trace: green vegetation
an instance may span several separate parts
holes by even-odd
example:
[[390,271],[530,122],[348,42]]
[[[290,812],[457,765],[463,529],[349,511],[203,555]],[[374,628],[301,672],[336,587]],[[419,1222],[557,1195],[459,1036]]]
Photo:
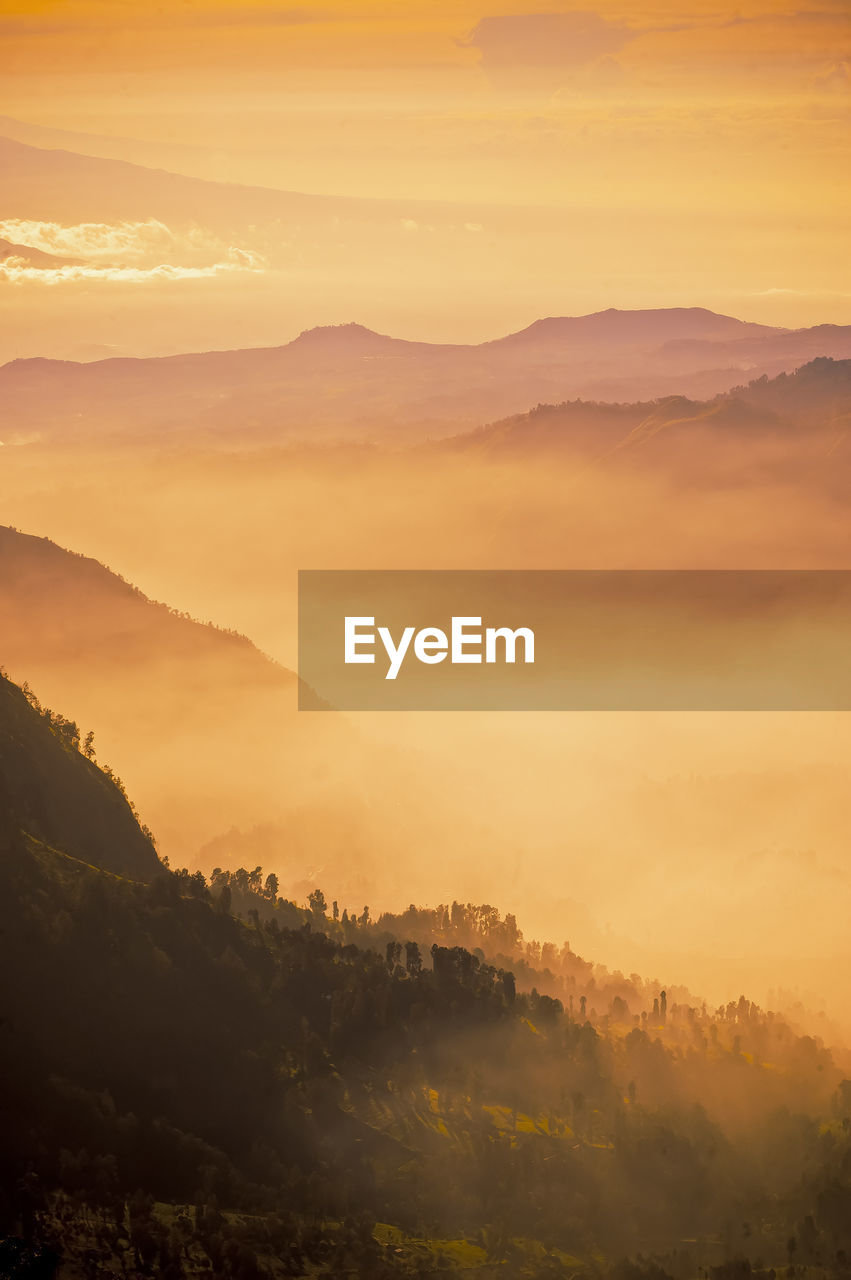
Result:
[[79,735],[5,681],[0,686],[0,971],[4,975],[0,1017],[0,1276],[329,1277],[459,1276],[664,1278],[837,1275],[845,1273],[851,1244],[851,1087],[825,1048],[744,999],[713,1012],[683,996],[595,968],[571,952],[524,943],[515,922],[488,907],[411,908],[399,917],[343,913],[317,890],[305,908],[281,899],[275,877],[256,868],[202,877],[162,866],[118,790],[79,750]]

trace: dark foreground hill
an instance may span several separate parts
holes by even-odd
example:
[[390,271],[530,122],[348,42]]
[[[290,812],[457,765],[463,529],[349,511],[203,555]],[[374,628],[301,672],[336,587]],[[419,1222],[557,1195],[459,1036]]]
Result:
[[[742,999],[714,1012],[657,994],[650,1009],[616,995],[606,1008],[591,1008],[584,991],[566,1002],[518,988],[513,974],[461,946],[421,945],[400,933],[377,952],[367,916],[339,918],[316,896],[307,912],[277,898],[275,881],[256,872],[204,878],[163,870],[147,884],[108,873],[82,860],[75,815],[51,792],[55,751],[95,785],[89,797],[90,822],[108,824],[117,801],[60,723],[48,723],[20,692],[3,685],[8,732],[4,776],[39,769],[47,784],[31,797],[25,825],[15,804],[4,799],[0,876],[0,1046],[5,1078],[0,1100],[0,1271],[5,1276],[351,1276],[618,1277],[768,1276],[793,1260],[798,1277],[843,1274],[851,1242],[851,1089],[825,1048]],[[126,815],[126,848],[146,841]]]
[[78,725],[37,705],[34,699],[0,674],[0,829],[7,840],[21,837],[54,847],[84,863],[140,881],[148,881],[161,870],[150,836],[141,829],[119,784],[82,754]]

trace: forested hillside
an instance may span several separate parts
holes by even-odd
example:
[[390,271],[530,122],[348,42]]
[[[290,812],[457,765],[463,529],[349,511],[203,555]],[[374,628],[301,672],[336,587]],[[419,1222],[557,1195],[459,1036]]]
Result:
[[44,708],[27,688],[20,689],[0,673],[0,839],[26,837],[44,847],[54,847],[86,863],[140,880],[148,880],[161,870],[149,831],[140,828],[118,778],[93,764],[91,736],[82,741],[78,724]]
[[[534,952],[516,974],[499,957],[517,953],[517,923],[490,908],[415,909],[371,923],[368,909],[342,912],[318,891],[305,908],[279,898],[275,877],[252,872],[175,873],[160,865],[114,784],[80,753],[74,729],[2,682],[3,831],[0,858],[0,970],[4,974],[0,1034],[3,1063],[0,1269],[4,1275],[317,1276],[697,1276],[701,1267],[723,1277],[767,1269],[812,1277],[841,1273],[851,1241],[851,1087],[828,1049],[742,998],[719,1010],[594,967],[567,950]],[[564,999],[535,987],[545,966]],[[65,793],[85,797],[86,827]],[[40,783],[20,798],[23,771]]]

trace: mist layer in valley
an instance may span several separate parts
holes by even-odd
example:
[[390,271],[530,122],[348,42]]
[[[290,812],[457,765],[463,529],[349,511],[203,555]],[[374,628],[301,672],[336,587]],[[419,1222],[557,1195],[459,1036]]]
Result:
[[[823,358],[706,401],[678,396],[620,404],[567,400],[435,441],[384,426],[379,436],[340,409],[336,434],[272,409],[260,434],[247,427],[233,389],[211,435],[208,407],[180,415],[216,367],[227,377],[234,360],[207,356],[196,385],[192,362],[142,364],[139,399],[121,389],[129,370],[113,364],[0,371],[18,395],[0,471],[0,494],[10,523],[107,564],[151,597],[225,629],[205,628],[152,603],[97,565],[10,532],[1,541],[5,663],[12,678],[29,681],[45,701],[94,731],[99,756],[118,770],[172,862],[196,868],[262,864],[297,898],[319,887],[355,908],[399,909],[403,899],[490,901],[517,912],[528,936],[571,944],[628,971],[676,975],[714,1000],[747,991],[767,1003],[769,989],[840,1016],[848,886],[842,834],[848,827],[848,718],[828,714],[312,716],[295,712],[295,581],[298,568],[466,568],[673,567],[848,568],[848,364]],[[342,330],[341,377],[372,363]],[[268,406],[292,384],[282,372],[264,394]]]

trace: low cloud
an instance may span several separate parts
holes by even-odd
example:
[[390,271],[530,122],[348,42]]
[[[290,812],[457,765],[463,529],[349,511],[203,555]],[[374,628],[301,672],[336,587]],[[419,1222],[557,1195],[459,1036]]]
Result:
[[[55,255],[82,257],[89,259],[108,258],[120,258],[126,260],[140,260],[154,253],[166,251],[171,252],[179,247],[179,238],[162,222],[152,219],[141,222],[124,222],[116,224],[90,222],[67,226],[54,222],[17,219],[0,220],[0,236],[17,244]],[[195,250],[197,238],[191,233],[183,238],[186,247]]]
[[93,260],[119,260],[123,263],[148,262],[165,257],[188,260],[191,266],[198,259],[207,260],[202,264],[207,265],[221,258],[243,262],[250,258],[255,266],[263,265],[260,257],[244,247],[229,245],[201,227],[193,227],[177,233],[157,219],[112,224],[90,222],[67,226],[54,222],[17,219],[0,220],[0,237],[17,244],[59,256],[71,256]]
[[0,280],[13,284],[31,282],[51,285],[79,281],[105,281],[129,283],[142,283],[152,281],[171,281],[204,279],[228,273],[259,269],[236,262],[222,262],[203,267],[187,267],[170,264],[161,264],[151,267],[141,267],[83,264],[68,264],[56,267],[35,266],[22,257],[10,257],[0,263]]
[[[236,271],[260,271],[267,265],[262,257],[248,248],[223,242],[200,227],[177,233],[156,219],[113,224],[92,222],[66,226],[55,222],[18,219],[0,220],[0,238],[15,246],[15,252],[0,265],[0,279],[14,282],[33,281],[52,283],[79,280],[109,280],[139,282],[158,279],[165,280],[198,279]],[[45,260],[43,255],[56,259],[55,263]]]

